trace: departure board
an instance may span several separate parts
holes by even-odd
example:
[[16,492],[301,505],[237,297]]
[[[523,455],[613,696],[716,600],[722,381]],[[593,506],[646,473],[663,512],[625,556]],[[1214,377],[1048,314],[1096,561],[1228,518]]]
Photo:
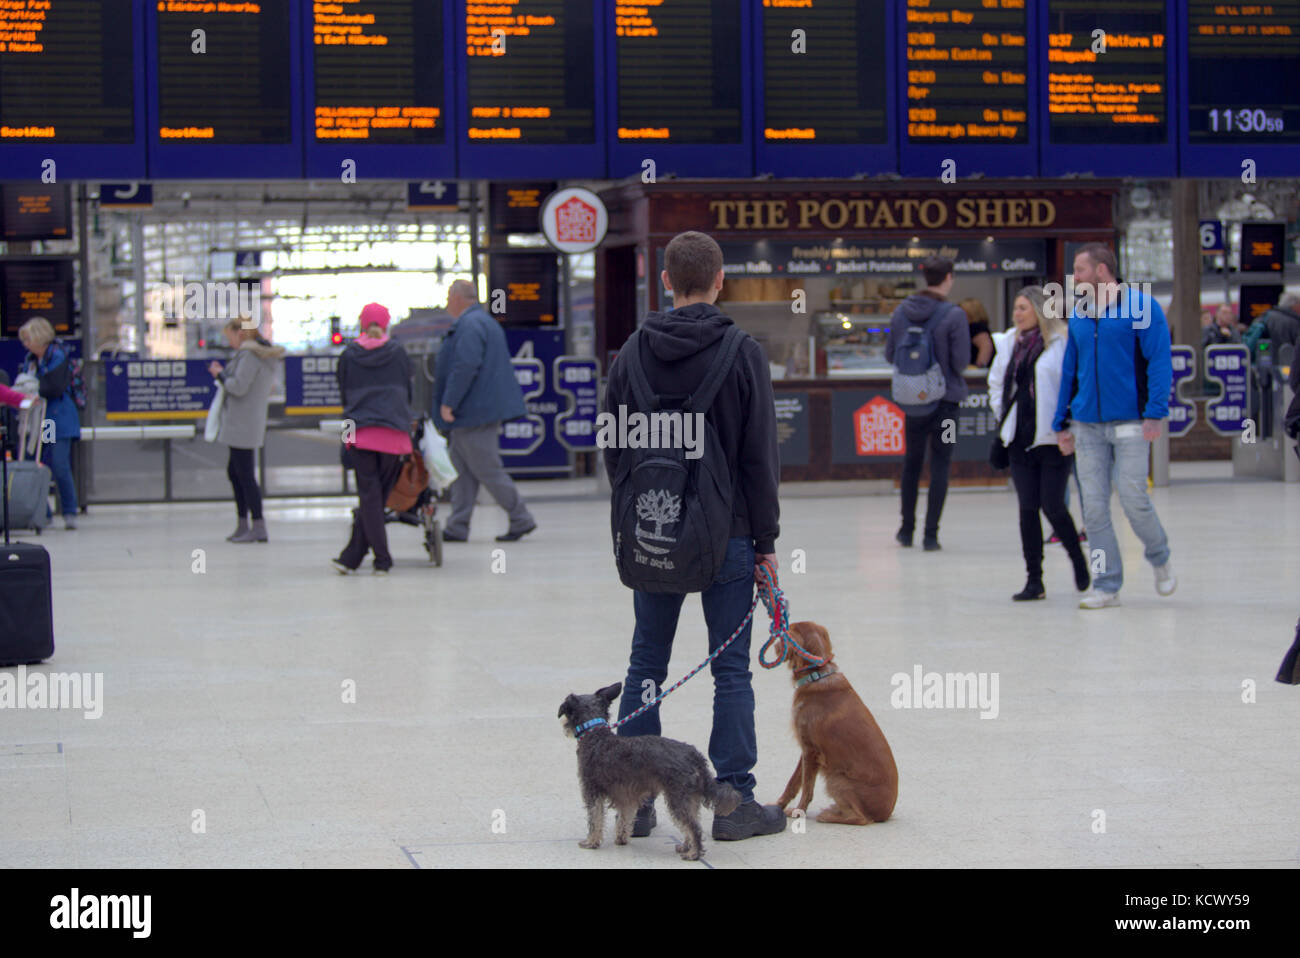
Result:
[[490,296],[496,299],[498,289],[505,292],[505,312],[500,318],[503,323],[510,326],[540,326],[555,325],[557,321],[558,293],[558,264],[554,252],[531,252],[527,253],[496,253],[491,255],[488,266]]
[[1297,145],[1300,139],[1300,0],[1284,0],[1261,4],[1220,3],[1191,0],[1188,4],[1187,137],[1192,145],[1263,143]]
[[618,85],[615,140],[621,143],[702,144],[737,144],[742,142],[744,76],[741,66],[741,0],[645,0],[641,3],[614,3]]
[[520,144],[588,144],[596,141],[593,51],[597,42],[592,0],[494,0],[488,3],[466,2],[466,63],[468,100],[467,133],[469,141]]
[[[260,0],[256,2],[201,3],[160,0],[157,4],[156,82],[158,89],[158,113],[153,134],[158,141],[230,144],[287,144],[293,141],[290,16],[292,0]],[[334,3],[323,6],[349,7],[353,4]]]
[[4,336],[17,336],[19,328],[29,319],[39,317],[51,323],[57,334],[71,333],[73,314],[72,284],[73,280],[73,268],[71,260],[38,260],[6,260],[0,263],[0,308],[3,312],[3,322],[0,328]]
[[886,0],[807,0],[789,4],[764,0],[764,138],[767,142],[821,144],[879,144],[888,141],[888,99]]
[[71,215],[70,186],[65,184],[8,183],[0,185],[0,237],[7,241],[66,239],[71,236]]
[[1158,144],[1168,140],[1166,0],[1127,0],[1117,11],[1091,0],[1049,0],[1047,81],[1050,143],[1071,145]]
[[311,21],[315,95],[313,122],[314,137],[318,142],[384,144],[439,144],[445,141],[443,12],[441,0],[338,0],[312,3]]
[[553,181],[535,181],[531,182],[490,182],[489,187],[489,232],[500,237],[509,234],[534,234],[542,232],[540,220],[542,205],[546,198],[557,189],[558,184]]
[[38,2],[0,2],[0,143],[30,142],[96,144],[129,144],[135,141],[133,31],[140,29],[131,0],[45,0]]
[[1028,142],[1029,89],[1028,84],[1027,16],[1024,0],[906,0],[906,49],[906,139],[913,144],[1022,144]]
[[1286,223],[1247,222],[1242,224],[1241,231],[1240,270],[1244,272],[1282,272],[1286,239]]

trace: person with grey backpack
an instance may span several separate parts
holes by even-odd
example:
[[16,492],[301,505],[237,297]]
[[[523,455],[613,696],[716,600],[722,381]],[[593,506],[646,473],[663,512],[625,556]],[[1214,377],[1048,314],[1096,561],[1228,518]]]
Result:
[[957,306],[946,300],[954,282],[953,261],[940,257],[928,257],[920,263],[926,288],[908,297],[894,312],[885,351],[886,360],[893,366],[891,397],[905,414],[904,466],[901,480],[902,522],[895,541],[906,548],[913,545],[918,488],[927,445],[931,449],[930,476],[923,544],[925,551],[939,551],[938,528],[947,493],[950,463],[955,443],[943,441],[950,424],[954,441],[958,405],[969,393],[962,373],[970,363],[971,347],[968,316]]

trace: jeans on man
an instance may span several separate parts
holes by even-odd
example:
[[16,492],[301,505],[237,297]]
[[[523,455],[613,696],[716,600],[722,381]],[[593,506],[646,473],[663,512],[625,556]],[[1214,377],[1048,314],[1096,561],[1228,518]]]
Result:
[[[717,779],[734,787],[746,802],[752,799],[755,781],[752,771],[757,759],[752,673],[749,668],[752,619],[729,647],[710,664],[714,679],[713,724],[708,750]],[[636,622],[628,672],[620,699],[619,718],[629,715],[659,694],[667,675],[674,637],[685,594],[634,592]],[[711,586],[701,594],[710,654],[728,640],[749,610],[754,597],[755,554],[751,538],[739,537],[729,539],[725,561]],[[618,729],[620,735],[661,735],[660,703]]]
[[915,527],[915,515],[920,479],[927,445],[931,448],[930,477],[924,533],[926,537],[936,537],[948,487],[950,465],[955,445],[943,441],[946,424],[952,420],[955,439],[955,424],[958,414],[958,403],[942,400],[933,412],[925,416],[905,416],[905,451],[901,487],[902,531],[911,536]]
[[1166,535],[1147,492],[1148,461],[1150,444],[1141,434],[1141,421],[1090,423],[1076,421],[1073,426],[1076,442],[1076,459],[1082,496],[1083,522],[1088,534],[1094,589],[1116,594],[1123,585],[1123,571],[1119,545],[1110,515],[1110,499],[1112,480],[1124,512],[1134,532],[1144,545],[1146,559],[1156,568],[1169,562],[1170,552]]

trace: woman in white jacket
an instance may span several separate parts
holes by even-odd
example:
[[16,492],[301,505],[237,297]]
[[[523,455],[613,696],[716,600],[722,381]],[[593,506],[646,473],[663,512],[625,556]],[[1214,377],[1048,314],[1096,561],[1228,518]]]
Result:
[[995,354],[988,378],[990,405],[1002,424],[1000,436],[1006,447],[1019,503],[1019,522],[1028,583],[1013,599],[1021,601],[1046,598],[1042,577],[1043,543],[1039,512],[1044,512],[1072,560],[1077,589],[1085,592],[1090,584],[1089,570],[1072,519],[1065,504],[1065,492],[1074,457],[1061,454],[1052,425],[1060,389],[1068,328],[1061,319],[1049,314],[1046,292],[1039,286],[1027,286],[1016,295],[1012,317],[1016,328],[994,336]]

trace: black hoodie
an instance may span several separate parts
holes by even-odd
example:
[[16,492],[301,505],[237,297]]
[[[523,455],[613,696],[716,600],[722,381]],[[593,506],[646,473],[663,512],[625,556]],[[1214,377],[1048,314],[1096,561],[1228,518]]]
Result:
[[[731,537],[752,537],[757,554],[773,554],[779,531],[778,485],[780,472],[774,401],[767,358],[758,343],[746,334],[732,370],[705,416],[720,440],[733,481],[733,517]],[[711,304],[699,303],[666,312],[650,312],[641,328],[642,355],[646,375],[653,391],[661,397],[665,408],[671,408],[691,394],[702,381],[732,320]],[[638,412],[624,365],[625,353],[618,354],[609,371],[605,410],[616,415],[620,404]],[[605,463],[611,482],[617,474],[622,449],[605,448]]]

